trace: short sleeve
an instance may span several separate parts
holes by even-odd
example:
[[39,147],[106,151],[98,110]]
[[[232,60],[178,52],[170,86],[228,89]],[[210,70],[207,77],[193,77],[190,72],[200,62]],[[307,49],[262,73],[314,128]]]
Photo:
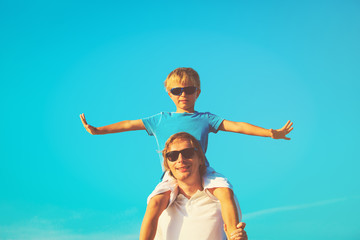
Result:
[[218,129],[221,124],[224,120],[224,119],[214,114],[208,112],[206,113],[209,120],[209,132],[217,133],[218,131]]
[[147,133],[151,136],[153,136],[155,133],[156,129],[160,122],[162,117],[162,113],[161,113],[145,118],[141,119],[146,129]]

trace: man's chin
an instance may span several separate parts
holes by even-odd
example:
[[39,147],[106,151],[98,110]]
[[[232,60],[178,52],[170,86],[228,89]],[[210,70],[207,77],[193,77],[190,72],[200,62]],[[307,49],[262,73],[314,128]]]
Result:
[[183,180],[187,179],[190,175],[190,172],[178,172],[175,176],[176,179],[179,180]]

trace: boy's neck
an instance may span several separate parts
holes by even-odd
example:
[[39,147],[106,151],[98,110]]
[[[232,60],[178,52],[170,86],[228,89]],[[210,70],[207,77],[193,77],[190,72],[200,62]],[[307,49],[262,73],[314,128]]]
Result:
[[178,109],[177,108],[176,113],[195,113],[195,110],[193,109]]

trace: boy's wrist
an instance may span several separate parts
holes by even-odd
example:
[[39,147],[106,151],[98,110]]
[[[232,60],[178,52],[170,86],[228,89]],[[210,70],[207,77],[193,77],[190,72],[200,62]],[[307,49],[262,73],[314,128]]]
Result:
[[98,135],[101,134],[101,130],[99,128],[95,127],[93,127],[93,133],[94,135]]
[[273,131],[275,130],[271,129],[268,129],[269,136],[267,137],[273,138]]

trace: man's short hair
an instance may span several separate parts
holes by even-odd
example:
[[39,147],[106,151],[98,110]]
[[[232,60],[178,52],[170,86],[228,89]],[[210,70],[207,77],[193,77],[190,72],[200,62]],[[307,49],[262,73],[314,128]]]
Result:
[[162,152],[163,158],[163,163],[165,170],[169,170],[170,174],[170,175],[174,177],[170,170],[166,156],[166,154],[170,148],[173,142],[178,140],[189,141],[192,146],[192,147],[196,148],[195,154],[197,154],[199,158],[200,162],[199,172],[201,177],[205,176],[206,170],[206,165],[205,163],[206,159],[202,149],[201,145],[197,139],[190,134],[185,132],[180,132],[175,134],[173,134],[167,141],[166,140],[165,147]]
[[200,90],[200,79],[198,74],[194,69],[190,68],[186,68],[182,67],[183,68],[178,68],[172,71],[167,77],[164,83],[166,91],[170,91],[171,86],[174,86],[174,84],[189,84],[196,87]]

